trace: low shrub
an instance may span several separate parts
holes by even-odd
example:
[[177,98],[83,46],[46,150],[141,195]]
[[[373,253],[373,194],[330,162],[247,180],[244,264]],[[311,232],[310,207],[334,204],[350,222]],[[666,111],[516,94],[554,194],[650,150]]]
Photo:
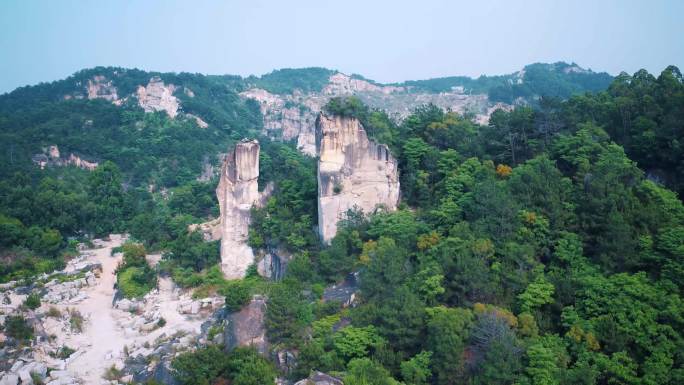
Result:
[[53,306],[51,306],[46,313],[47,316],[50,317],[57,318],[61,317],[62,314],[60,310],[57,308]]
[[38,293],[32,293],[28,295],[23,304],[25,307],[34,310],[41,306],[41,301],[40,297]]
[[9,316],[5,321],[5,331],[6,335],[15,339],[20,342],[26,342],[32,339],[34,331],[32,326],[28,324],[28,323],[24,317],[20,315],[15,316]]
[[153,270],[151,268],[137,267],[129,267],[119,271],[117,278],[117,284],[119,290],[125,298],[141,298],[155,287],[156,287],[156,277]]
[[157,281],[157,276],[156,271],[149,266],[145,258],[146,251],[143,245],[132,243],[127,243],[122,246],[123,256],[123,262],[117,269],[117,284],[120,291],[125,298],[140,298],[156,287]]
[[230,312],[238,311],[248,303],[252,296],[252,289],[251,280],[238,280],[228,281],[220,290],[220,294],[225,295],[225,306]]
[[82,315],[78,310],[74,309],[68,309],[67,311],[70,317],[69,321],[70,323],[71,330],[74,332],[78,332],[79,333],[83,331],[83,329],[84,319]]

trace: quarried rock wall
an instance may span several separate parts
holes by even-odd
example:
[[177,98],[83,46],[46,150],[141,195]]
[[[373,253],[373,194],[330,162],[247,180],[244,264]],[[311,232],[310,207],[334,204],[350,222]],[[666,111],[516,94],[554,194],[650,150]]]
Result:
[[388,210],[395,210],[400,193],[397,161],[391,154],[387,146],[369,140],[365,131],[358,119],[349,117],[331,116],[320,114],[316,123],[316,141],[319,158],[318,167],[318,222],[320,236],[325,243],[329,242],[336,233],[338,223],[350,209],[359,210],[366,214],[371,213],[381,207]]

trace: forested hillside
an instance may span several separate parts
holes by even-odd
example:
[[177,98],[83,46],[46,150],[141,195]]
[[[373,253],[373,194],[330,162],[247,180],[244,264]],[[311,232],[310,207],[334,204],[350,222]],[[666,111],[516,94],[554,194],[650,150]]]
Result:
[[[511,101],[519,97],[538,97],[538,103],[495,112],[485,127],[463,116],[426,104],[398,123],[382,111],[370,109],[355,98],[334,98],[324,108],[327,114],[358,117],[371,137],[388,145],[399,162],[402,199],[397,212],[349,212],[329,247],[318,242],[316,160],[298,153],[294,145],[262,138],[259,105],[236,94],[251,84],[277,92],[319,90],[330,71],[318,68],[275,72],[260,78],[146,73],[135,70],[101,68],[80,72],[64,81],[23,88],[0,97],[0,282],[51,271],[75,253],[76,242],[114,232],[129,232],[136,242],[165,255],[157,270],[149,269],[142,258],[146,249],[127,250],[121,289],[133,293],[150,291],[151,275],[168,274],[181,287],[224,294],[228,311],[237,311],[257,293],[267,297],[265,327],[273,352],[290,352],[297,362],[285,371],[247,348],[228,353],[212,344],[179,356],[171,366],[178,384],[272,384],[276,375],[296,382],[317,370],[340,377],[346,385],[387,384],[684,384],[684,177],[684,81],[677,67],[668,67],[657,77],[643,71],[610,79],[609,75],[577,72],[557,63],[553,73],[541,65],[526,66],[522,84],[508,82],[509,78],[451,79],[404,83],[437,91],[456,86],[487,91],[493,100]],[[268,281],[251,272],[245,280],[225,281],[218,270],[218,246],[187,227],[216,216],[215,180],[197,181],[205,163],[243,137],[259,137],[262,147],[259,185],[275,182],[274,192],[262,208],[252,208],[249,243],[257,253],[277,251],[293,255],[282,281]],[[190,117],[171,118],[164,112],[146,113],[130,98],[118,106],[106,100],[76,98],[80,85],[97,74],[107,74],[123,97],[153,76],[191,91],[178,92],[183,112],[200,116],[209,124],[203,128]],[[88,155],[100,165],[92,172],[71,167],[35,167],[30,156],[55,143],[62,151]],[[325,288],[343,281],[351,273],[358,273],[359,288],[355,307],[321,299]]]
[[[633,77],[620,76],[606,93],[580,96],[565,102],[544,101],[540,110],[525,108],[497,113],[489,127],[478,127],[463,117],[428,106],[418,110],[400,125],[393,125],[377,111],[369,111],[353,99],[330,101],[327,112],[360,117],[371,134],[390,143],[399,155],[404,207],[396,212],[369,216],[351,213],[329,248],[288,244],[288,235],[267,233],[263,228],[301,229],[297,214],[284,217],[263,214],[269,226],[258,220],[255,237],[289,248],[296,256],[283,283],[271,296],[277,305],[268,311],[271,340],[300,352],[295,378],[305,377],[310,369],[342,374],[346,384],[432,383],[437,384],[603,384],[616,383],[677,384],[684,376],[683,306],[684,206],[677,195],[643,172],[609,133],[617,129],[610,120],[600,120],[589,114],[577,119],[578,103],[601,99],[607,110],[624,98],[615,91],[639,87],[640,72]],[[662,115],[679,114],[684,105],[656,96],[681,97],[684,88],[677,68],[669,67],[657,79],[649,76],[651,97],[632,99],[630,106],[639,112],[651,98],[663,104]],[[341,311],[316,301],[316,288],[340,281],[349,271],[360,271],[361,298],[359,306]],[[659,147],[660,155],[676,157],[677,147]],[[278,207],[288,207],[301,198],[284,196]],[[667,120],[654,115],[654,133]],[[681,128],[662,130],[682,138]],[[310,287],[312,295],[292,295]]]
[[489,76],[483,75],[477,78],[461,76],[448,77],[414,81],[408,81],[397,84],[414,87],[415,89],[433,92],[443,92],[448,91],[455,87],[462,87],[470,93],[486,93],[492,101],[514,103],[518,98],[528,101],[532,101],[542,96],[550,97],[567,98],[575,94],[602,91],[610,84],[612,77],[605,72],[599,73],[583,69],[573,63],[558,62],[553,64],[537,63],[525,66],[521,71],[509,75]]

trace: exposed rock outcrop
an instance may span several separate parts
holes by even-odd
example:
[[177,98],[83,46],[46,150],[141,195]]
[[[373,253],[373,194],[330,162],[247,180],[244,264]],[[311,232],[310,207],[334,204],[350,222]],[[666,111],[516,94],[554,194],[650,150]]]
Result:
[[97,75],[90,79],[89,79],[86,87],[87,95],[87,99],[104,99],[113,102],[117,101],[119,99],[117,91],[117,87],[113,86],[112,81],[107,79],[104,75]]
[[94,170],[99,166],[97,162],[88,161],[73,153],[70,153],[69,157],[63,158],[61,156],[60,151],[57,145],[51,145],[46,148],[43,148],[43,152],[39,154],[33,154],[32,159],[33,163],[43,169],[48,166],[73,166],[90,171]]
[[327,98],[304,95],[298,92],[284,96],[272,94],[262,89],[254,88],[241,93],[241,97],[252,99],[259,103],[264,122],[264,130],[269,136],[287,141],[296,139],[298,149],[303,153],[311,156],[315,156],[315,124],[316,116],[326,102]]
[[396,159],[392,156],[387,146],[369,140],[365,131],[358,119],[349,117],[329,116],[322,114],[317,118],[316,131],[317,151],[319,155],[318,170],[318,220],[320,236],[324,242],[329,242],[336,234],[337,224],[349,210],[359,210],[367,214],[373,212],[380,207],[389,210],[395,210],[399,197],[399,179]]
[[257,264],[257,270],[258,274],[265,278],[275,281],[281,280],[284,276],[286,271],[287,265],[293,258],[291,254],[284,250],[279,249],[277,250],[273,250],[267,253],[260,258]]
[[303,153],[312,156],[316,156],[315,122],[318,114],[331,97],[355,95],[370,107],[384,110],[395,120],[405,119],[417,106],[430,104],[462,114],[467,112],[474,114],[477,122],[487,122],[493,110],[487,108],[492,106],[486,94],[470,94],[462,87],[453,87],[450,91],[437,93],[417,90],[410,86],[393,86],[376,84],[360,78],[340,73],[335,73],[329,77],[328,82],[320,92],[304,93],[296,89],[292,94],[273,94],[263,89],[253,88],[240,93],[241,97],[255,100],[259,103],[264,123],[264,133],[275,139],[288,140],[296,140],[298,149]]
[[344,307],[354,307],[357,302],[357,293],[359,290],[359,272],[348,274],[344,281],[341,283],[330,286],[325,289],[322,298],[324,302],[339,302]]
[[385,94],[389,94],[397,92],[402,92],[406,90],[405,87],[391,86],[385,86],[374,84],[366,80],[360,79],[341,73],[336,73],[329,78],[329,83],[323,88],[323,93],[329,95],[347,95],[362,92],[373,92]]
[[189,113],[185,115],[186,117],[187,118],[195,121],[199,128],[206,128],[210,125],[198,116],[197,116]]
[[309,377],[301,380],[295,383],[294,385],[344,385],[343,381],[338,378],[329,375],[321,372],[316,371],[311,373]]
[[139,105],[143,108],[145,112],[164,111],[173,119],[178,113],[179,104],[178,100],[173,94],[177,88],[172,84],[165,85],[161,78],[157,76],[153,76],[146,86],[139,86],[136,93],[137,95]]
[[71,153],[69,157],[66,161],[67,166],[68,165],[73,165],[79,168],[86,169],[84,170],[92,171],[96,169],[99,163],[95,162],[91,162],[87,161],[76,155],[72,153]]
[[243,140],[236,145],[234,150],[225,157],[222,166],[219,183],[216,191],[219,202],[220,210],[221,268],[226,278],[235,279],[244,277],[247,269],[254,261],[254,255],[252,250],[247,244],[248,231],[250,220],[250,210],[252,206],[259,203],[260,197],[258,189],[259,163],[259,155],[260,149],[258,141],[254,140],[250,141]]

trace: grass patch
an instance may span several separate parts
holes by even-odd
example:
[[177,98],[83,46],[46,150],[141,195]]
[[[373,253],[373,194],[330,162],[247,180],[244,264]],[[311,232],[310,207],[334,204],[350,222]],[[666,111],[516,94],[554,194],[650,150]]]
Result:
[[70,326],[72,331],[74,332],[78,332],[79,333],[83,331],[84,319],[82,315],[78,310],[74,309],[67,309],[68,313],[70,317]]
[[103,376],[103,378],[109,381],[118,381],[122,376],[123,378],[123,371],[119,369],[114,365],[110,366],[105,372]]
[[61,317],[62,314],[60,310],[57,308],[53,306],[51,306],[46,313],[46,314],[48,317],[57,318]]

